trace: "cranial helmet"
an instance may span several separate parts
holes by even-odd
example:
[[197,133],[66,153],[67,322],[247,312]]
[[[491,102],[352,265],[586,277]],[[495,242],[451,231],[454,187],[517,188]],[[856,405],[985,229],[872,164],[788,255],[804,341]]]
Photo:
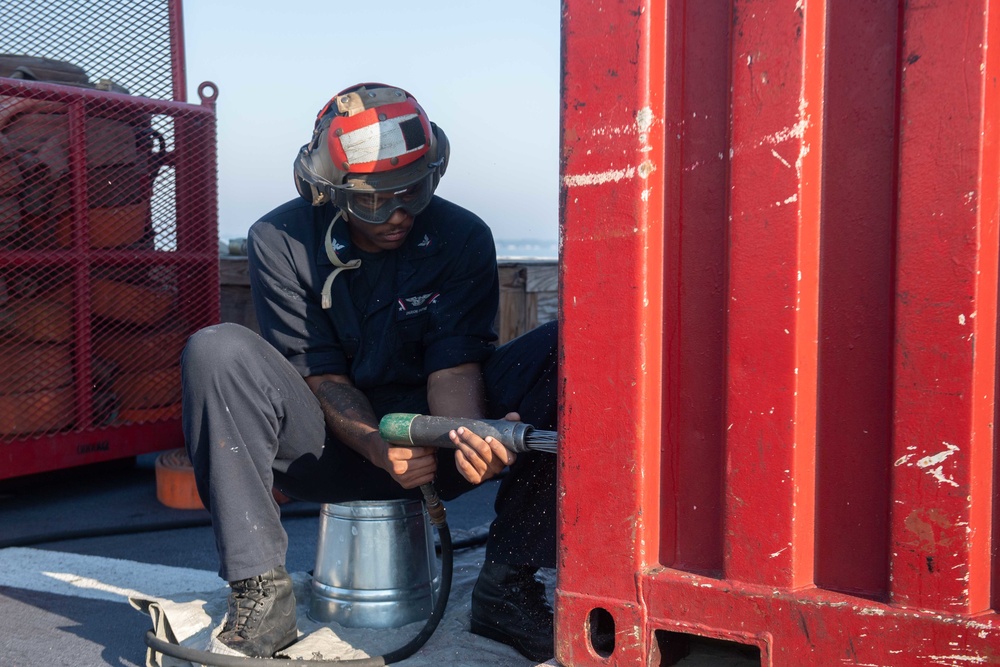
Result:
[[294,164],[294,177],[298,193],[315,206],[331,201],[355,218],[374,224],[385,222],[395,210],[402,208],[415,215],[425,208],[446,169],[449,155],[449,144],[444,132],[431,122],[416,100],[404,90],[378,83],[365,83],[350,87],[334,96],[318,114],[311,141],[300,149]]

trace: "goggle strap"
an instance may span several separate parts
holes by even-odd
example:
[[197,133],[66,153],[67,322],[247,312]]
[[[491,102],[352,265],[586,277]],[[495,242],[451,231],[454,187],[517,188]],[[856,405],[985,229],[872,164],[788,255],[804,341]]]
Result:
[[361,259],[357,258],[344,262],[339,258],[333,245],[332,233],[336,222],[342,218],[342,213],[339,209],[328,227],[324,241],[325,250],[329,260],[336,267],[325,280],[321,292],[321,305],[322,309],[328,309],[332,307],[332,286],[335,279],[339,274],[345,271],[360,268],[361,264]]

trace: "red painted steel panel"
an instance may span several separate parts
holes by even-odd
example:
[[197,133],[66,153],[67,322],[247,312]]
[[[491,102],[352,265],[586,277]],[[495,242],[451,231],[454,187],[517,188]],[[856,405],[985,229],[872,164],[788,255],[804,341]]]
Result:
[[[562,311],[563,389],[559,576],[557,590],[557,657],[565,665],[672,664],[689,635],[754,647],[762,665],[960,665],[1000,663],[996,538],[998,528],[996,444],[1000,141],[997,77],[1000,73],[1000,9],[996,0],[910,5],[895,2],[649,0],[637,3],[567,1],[563,22]],[[617,632],[610,655],[590,642],[595,610],[610,612]]]
[[[568,214],[561,230],[565,249],[560,278],[563,292],[561,337],[566,401],[560,415],[560,430],[580,434],[570,455],[560,457],[561,492],[560,577],[568,588],[600,597],[600,606],[632,627],[643,629],[634,592],[635,573],[654,561],[657,546],[659,491],[654,472],[659,469],[663,291],[663,85],[649,87],[648,78],[663,71],[663,38],[652,46],[646,39],[651,30],[663,31],[665,23],[660,8],[605,0],[589,4],[586,13],[603,14],[607,21],[577,21],[571,3],[564,21],[563,141],[562,207]],[[572,660],[564,651],[581,650],[580,661],[597,657],[585,642],[564,642],[559,652],[563,661]],[[574,623],[565,626],[582,638],[586,627]],[[593,474],[598,467],[607,475]]]
[[881,599],[887,594],[889,479],[891,429],[891,363],[895,221],[897,99],[899,4],[894,0],[859,4],[831,3],[829,7],[824,117],[826,154],[822,211],[818,416],[817,431],[816,582],[821,586]]
[[[723,566],[723,508],[725,343],[727,203],[728,171],[729,133],[729,91],[715,82],[729,79],[728,32],[717,28],[731,21],[729,0],[707,0],[694,7],[679,3],[669,6],[667,43],[669,51],[665,101],[666,129],[665,200],[677,203],[666,207],[665,266],[677,268],[665,273],[664,326],[664,437],[662,479],[673,486],[661,493],[662,523],[677,528],[661,531],[661,562],[687,570],[720,573]],[[680,57],[690,45],[698,45],[691,58]]]
[[[1000,191],[991,184],[1000,183],[1000,101],[1000,49],[990,48],[986,54],[983,94],[983,108],[980,175],[979,182],[979,207],[980,224],[994,236],[985,235],[986,248],[995,247],[997,228],[1000,223]],[[996,360],[1000,352],[1000,344],[994,354],[993,405],[991,425],[993,441],[993,484],[991,572],[992,586],[991,590],[992,610],[1000,609],[1000,506],[1000,451],[997,446],[996,425],[1000,416],[1000,363]],[[1000,13],[993,5],[987,17],[986,34],[995,46],[1000,26]],[[979,387],[990,381],[988,377],[978,379]],[[986,367],[979,365],[976,370],[984,372]],[[996,318],[1000,321],[1000,307]]]
[[891,522],[891,599],[899,604],[963,614],[985,612],[990,606],[990,533],[992,506],[993,420],[996,326],[997,257],[995,219],[982,220],[979,205],[982,188],[995,191],[997,182],[981,182],[982,160],[996,157],[982,155],[983,124],[993,109],[984,109],[984,89],[991,73],[985,71],[985,46],[1000,35],[985,32],[985,2],[911,8],[904,11],[903,28],[896,297],[895,406]]
[[[801,586],[812,580],[813,534],[811,517],[815,442],[814,410],[815,372],[809,367],[815,357],[818,262],[815,238],[819,221],[805,217],[804,209],[815,204],[804,170],[819,157],[820,145],[806,134],[819,125],[821,99],[806,96],[808,52],[802,43],[824,27],[810,23],[795,3],[735,2],[734,15],[731,120],[732,125],[727,380],[726,576],[745,581],[786,587]],[[822,19],[823,5],[810,4],[815,17]],[[809,71],[811,82],[822,79],[822,70]]]

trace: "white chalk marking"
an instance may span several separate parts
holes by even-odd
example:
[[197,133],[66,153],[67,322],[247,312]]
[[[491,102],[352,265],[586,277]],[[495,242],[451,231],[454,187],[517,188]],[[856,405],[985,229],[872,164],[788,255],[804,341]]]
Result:
[[777,159],[787,168],[791,169],[792,165],[779,154],[775,149],[771,149],[772,155]]
[[636,173],[636,167],[630,166],[623,169],[611,170],[595,173],[566,175],[563,180],[564,185],[569,187],[599,185],[610,182],[620,182],[621,180],[634,178]]
[[941,656],[931,655],[926,657],[927,659],[944,664],[951,664],[955,661],[962,662],[966,662],[970,664],[988,664],[988,660],[987,657],[978,655],[955,655]]
[[808,120],[803,119],[799,121],[792,126],[784,128],[774,133],[765,136],[758,146],[765,144],[776,145],[794,138],[801,139],[804,135],[805,130],[808,126]]

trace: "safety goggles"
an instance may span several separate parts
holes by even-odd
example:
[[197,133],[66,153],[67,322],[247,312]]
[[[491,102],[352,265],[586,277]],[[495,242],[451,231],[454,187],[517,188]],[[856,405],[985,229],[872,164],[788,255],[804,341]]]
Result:
[[389,220],[395,211],[402,209],[410,215],[415,216],[425,209],[433,195],[430,175],[402,189],[390,191],[355,190],[351,188],[336,188],[336,203],[342,210],[346,210],[352,218],[371,224],[382,224]]

